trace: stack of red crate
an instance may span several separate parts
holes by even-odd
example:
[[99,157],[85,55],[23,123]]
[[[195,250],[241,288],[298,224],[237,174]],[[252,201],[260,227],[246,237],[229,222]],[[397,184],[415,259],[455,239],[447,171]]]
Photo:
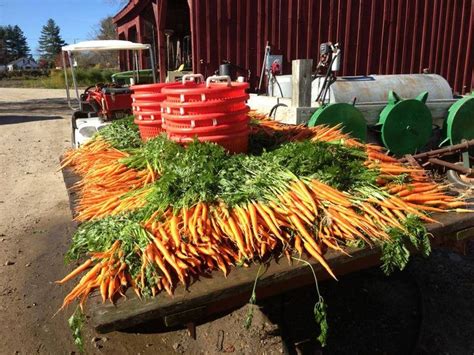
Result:
[[249,87],[248,83],[231,82],[229,77],[209,77],[204,84],[202,75],[191,75],[183,77],[182,84],[163,89],[161,93],[167,97],[161,104],[163,126],[169,138],[177,142],[185,144],[196,138],[201,141],[207,141],[219,144],[232,153],[244,153],[248,150],[249,120],[247,113],[249,109],[246,103],[249,97],[246,91]]
[[141,137],[144,140],[151,138],[163,132],[162,124],[161,109],[160,103],[167,97],[161,92],[163,88],[170,86],[176,85],[176,83],[156,83],[158,84],[135,85],[130,88],[133,90],[132,99],[132,110],[135,117],[135,123],[138,125]]

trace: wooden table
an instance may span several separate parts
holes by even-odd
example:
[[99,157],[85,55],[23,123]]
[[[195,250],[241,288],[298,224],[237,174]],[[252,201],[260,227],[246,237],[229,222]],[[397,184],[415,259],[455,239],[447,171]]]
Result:
[[[187,290],[178,286],[172,298],[163,292],[153,299],[140,300],[128,289],[126,300],[122,298],[114,305],[109,302],[102,304],[98,295],[92,296],[87,311],[92,325],[98,332],[103,333],[132,327],[154,319],[162,319],[166,326],[175,326],[191,323],[204,317],[242,305],[248,302],[259,266],[255,265],[247,268],[234,267],[226,279],[221,272],[215,272],[193,283]],[[279,262],[273,261],[259,272],[264,274],[259,278],[257,286],[257,299],[273,296],[314,282],[312,272],[308,266],[296,261],[290,266],[286,258],[282,258]],[[432,246],[440,246],[474,237],[474,216],[469,213],[446,213],[433,216],[441,223],[427,225],[428,232],[433,233]],[[336,275],[343,275],[380,264],[380,248],[353,249],[348,256],[330,251],[324,256]],[[330,277],[318,262],[311,260],[319,282]],[[63,169],[64,182],[68,188],[79,179],[68,169]],[[70,192],[70,204],[74,215],[75,194]]]

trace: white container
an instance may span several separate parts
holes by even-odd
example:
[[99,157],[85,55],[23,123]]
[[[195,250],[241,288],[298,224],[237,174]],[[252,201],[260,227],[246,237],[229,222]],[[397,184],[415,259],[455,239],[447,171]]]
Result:
[[[272,80],[270,80],[268,87],[268,96],[280,97],[291,98],[292,94],[292,75],[278,75]],[[278,86],[279,83],[282,92],[280,92],[280,88]],[[283,92],[283,97],[282,95]]]

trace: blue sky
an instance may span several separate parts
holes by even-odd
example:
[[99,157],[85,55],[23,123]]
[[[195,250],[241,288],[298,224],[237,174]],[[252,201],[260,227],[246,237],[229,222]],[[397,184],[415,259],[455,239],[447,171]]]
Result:
[[91,39],[95,27],[101,19],[110,15],[115,15],[124,5],[127,1],[115,0],[0,0],[0,25],[18,25],[23,31],[27,39],[32,54],[35,55],[38,45],[38,41],[42,27],[50,17],[60,26],[62,38],[68,43]]

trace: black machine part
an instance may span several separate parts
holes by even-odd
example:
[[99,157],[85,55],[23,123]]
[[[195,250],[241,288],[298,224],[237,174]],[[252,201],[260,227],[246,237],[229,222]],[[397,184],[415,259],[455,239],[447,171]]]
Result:
[[79,112],[88,113],[97,113],[100,111],[100,107],[98,103],[94,100],[90,100],[88,92],[90,89],[95,88],[95,85],[89,87],[85,89],[84,93],[80,95],[80,108]]
[[219,65],[219,69],[214,73],[217,75],[224,76],[229,76],[234,81],[237,77],[237,73],[239,72],[246,73],[245,81],[249,81],[251,76],[251,71],[248,69],[242,67],[231,62],[227,60],[223,60],[221,64]]
[[330,86],[336,81],[336,76],[332,69],[333,64],[337,58],[340,54],[340,51],[334,52],[334,48],[338,49],[338,44],[333,45],[332,41],[320,44],[320,59],[317,65],[314,77],[324,77],[324,81],[320,91],[315,101],[318,102],[323,101],[326,96]]
[[224,63],[219,65],[218,75],[221,76],[231,76],[231,64],[229,63]]
[[329,70],[330,72],[333,51],[332,48],[332,43],[330,42],[325,42],[327,43],[322,43],[320,46],[320,56],[319,61],[316,68],[316,75],[326,75]]
[[320,56],[327,55],[331,53],[332,53],[331,45],[330,42],[325,42],[327,43],[322,43],[320,46]]

